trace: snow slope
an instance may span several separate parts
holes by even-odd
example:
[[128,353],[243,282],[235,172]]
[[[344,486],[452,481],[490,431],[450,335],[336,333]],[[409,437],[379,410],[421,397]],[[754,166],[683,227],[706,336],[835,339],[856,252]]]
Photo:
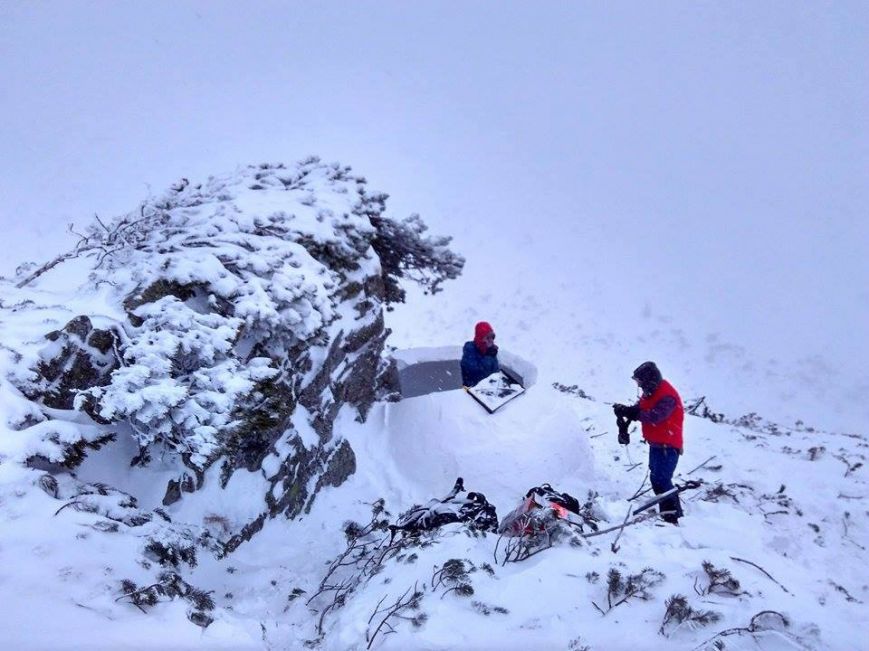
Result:
[[[775,610],[788,618],[788,629],[726,639],[729,648],[857,650],[869,631],[863,614],[869,594],[866,498],[865,437],[746,420],[740,426],[688,416],[685,455],[680,461],[678,480],[711,457],[715,458],[689,476],[705,480],[707,487],[686,495],[683,526],[659,528],[651,520],[626,529],[613,553],[614,533],[588,539],[578,546],[561,544],[520,563],[496,564],[496,536],[472,537],[450,524],[430,548],[418,549],[415,563],[394,560],[324,620],[323,649],[365,649],[370,616],[383,596],[395,598],[413,585],[425,586],[420,608],[429,617],[419,628],[399,620],[395,634],[377,637],[373,649],[496,649],[559,648],[623,649],[694,648],[725,628],[746,627],[757,612]],[[342,487],[324,489],[311,512],[295,521],[270,520],[262,532],[224,560],[203,553],[185,576],[216,599],[215,622],[203,631],[186,620],[183,602],[161,603],[147,615],[118,599],[120,579],[147,576],[137,562],[150,524],[132,535],[99,531],[100,515],[61,507],[67,502],[49,497],[37,482],[41,473],[19,467],[21,436],[11,425],[25,414],[23,403],[5,386],[0,457],[0,507],[5,525],[0,532],[0,588],[7,611],[0,637],[15,649],[116,648],[142,649],[295,648],[314,638],[322,603],[305,603],[315,592],[329,561],[344,550],[343,522],[367,520],[372,503],[382,498],[393,518],[414,504],[445,494],[459,475],[468,489],[485,493],[503,518],[531,486],[545,481],[582,499],[592,490],[604,525],[619,525],[643,480],[645,449],[636,433],[628,450],[617,446],[609,405],[555,389],[543,380],[491,417],[460,390],[375,406],[365,425],[346,411],[335,425],[357,451],[357,472]],[[202,490],[169,507],[174,520],[191,529],[218,531],[251,516],[259,507],[264,477],[240,470],[224,491],[211,476]],[[123,438],[90,457],[77,474],[79,482],[103,482],[138,497],[143,510],[158,504],[166,477],[158,460],[145,470],[129,470],[133,441]],[[4,311],[4,341],[13,348],[32,350],[25,342],[47,320],[63,323],[72,308],[84,307],[96,298],[42,291],[43,310]],[[602,617],[592,602],[606,608],[605,576],[613,566],[630,575],[650,566],[666,575],[645,601],[632,600]],[[720,612],[722,620],[707,628],[678,627],[666,641],[658,633],[667,597],[684,593],[693,607]],[[454,557],[474,563],[473,598],[431,589],[433,571]],[[696,595],[695,583],[703,588],[702,561],[730,570],[746,593],[737,597]],[[15,363],[4,348],[6,371]]]
[[[576,307],[563,314],[556,308],[563,294],[545,294],[546,274],[517,276],[538,292],[474,304],[456,300],[469,283],[462,279],[432,298],[410,294],[408,304],[388,314],[394,345],[461,343],[460,325],[493,314],[499,345],[520,352],[536,379],[525,394],[491,416],[460,390],[375,405],[365,425],[345,411],[334,427],[357,451],[357,471],[344,486],[324,489],[310,512],[293,521],[275,520],[225,559],[201,550],[195,567],[185,567],[185,579],[213,596],[215,621],[202,631],[187,620],[188,605],[180,600],[162,602],[145,614],[122,599],[121,580],[153,580],[141,560],[150,536],[207,534],[224,537],[261,512],[267,477],[239,469],[224,490],[210,469],[203,488],[167,508],[177,529],[166,533],[157,522],[118,532],[99,514],[70,509],[74,485],[105,485],[135,497],[142,512],[160,505],[164,488],[178,468],[158,457],[145,469],[129,469],[136,445],[123,428],[116,442],[91,455],[74,476],[61,476],[53,497],[40,471],[23,469],[21,461],[44,446],[37,435],[96,436],[98,432],[78,414],[55,410],[51,424],[26,427],[34,409],[5,379],[31,367],[45,345],[42,335],[80,313],[96,314],[96,322],[120,317],[104,290],[78,288],[88,268],[75,264],[58,268],[24,291],[5,283],[0,324],[3,376],[0,448],[0,593],[8,607],[0,638],[20,649],[115,648],[145,649],[292,648],[316,640],[323,650],[368,648],[378,605],[418,586],[421,621],[393,620],[395,634],[375,636],[371,648],[421,649],[564,648],[616,649],[705,648],[718,630],[742,630],[743,635],[727,637],[728,648],[856,650],[869,631],[862,616],[868,596],[866,434],[818,427],[830,412],[793,410],[794,420],[776,421],[788,400],[752,392],[755,415],[730,410],[714,389],[746,375],[716,374],[741,354],[694,358],[697,343],[692,332],[664,328],[633,337],[616,322],[608,335],[585,334],[578,349],[567,341]],[[612,548],[617,533],[560,544],[519,563],[500,564],[496,535],[474,536],[452,524],[427,545],[390,560],[334,610],[316,594],[328,566],[345,549],[344,522],[367,522],[372,505],[383,499],[391,521],[413,505],[445,494],[459,475],[468,489],[485,494],[503,518],[531,486],[547,482],[584,500],[592,492],[602,527],[620,524],[643,480],[645,450],[636,433],[629,449],[617,447],[609,402],[631,400],[630,369],[652,354],[686,399],[706,395],[710,409],[723,412],[723,423],[689,416],[680,478],[702,478],[707,485],[686,497],[683,526],[659,528],[651,520],[628,528]],[[607,573],[636,574],[649,566],[663,575],[644,600],[631,599],[604,616]],[[705,627],[671,626],[659,634],[668,597],[685,594],[693,608],[718,612],[720,621]],[[453,558],[472,568],[473,597],[462,597],[431,578]],[[729,571],[740,583],[739,596],[704,594],[704,562]],[[745,631],[762,611],[781,613],[748,636]],[[541,259],[540,269],[556,275],[555,260]],[[54,626],[43,627],[41,613],[50,613]]]
[[[761,632],[756,639],[727,638],[727,648],[802,649],[858,649],[869,630],[862,614],[869,592],[865,545],[869,532],[862,503],[866,498],[865,470],[845,474],[846,465],[838,458],[859,459],[866,441],[827,433],[786,431],[774,436],[690,416],[686,424],[686,453],[680,461],[676,479],[702,478],[707,486],[684,496],[686,515],[680,527],[659,527],[650,521],[628,528],[619,540],[617,554],[609,548],[617,533],[591,538],[581,547],[557,546],[526,561],[499,566],[492,560],[498,537],[470,538],[450,524],[441,540],[412,565],[393,563],[338,611],[323,645],[330,649],[365,648],[366,623],[382,596],[395,598],[414,583],[430,585],[433,566],[455,557],[494,565],[494,576],[477,575],[472,599],[428,591],[421,604],[429,619],[419,630],[405,621],[373,648],[418,649],[565,649],[576,638],[593,649],[695,648],[720,630],[746,626],[758,611],[774,610],[789,618],[787,630]],[[268,532],[237,552],[233,562],[258,567],[273,563],[284,569],[278,582],[312,592],[324,570],[311,561],[328,548],[337,555],[334,533],[344,517],[364,522],[369,503],[380,497],[395,511],[446,493],[458,473],[469,489],[485,493],[503,518],[531,486],[546,481],[583,499],[589,489],[599,492],[599,508],[612,525],[621,523],[629,506],[625,500],[640,488],[645,468],[645,448],[636,438],[627,451],[615,444],[610,407],[540,386],[490,417],[459,390],[377,407],[368,424],[347,431],[359,458],[359,473],[346,486],[329,493],[302,522],[290,525],[271,523]],[[632,574],[650,566],[667,576],[649,601],[631,601],[603,617],[590,602],[606,603],[605,576],[611,566]],[[717,624],[695,630],[683,625],[666,640],[658,634],[667,596],[685,594],[694,608],[713,609],[723,617]],[[267,638],[274,649],[314,637],[310,612],[299,599],[271,623]],[[696,595],[695,586],[703,587],[703,561],[731,571],[745,593],[737,597]],[[473,601],[508,609],[509,614],[483,615]],[[719,501],[709,501],[707,489],[724,488]],[[281,602],[277,593],[266,610],[274,615]],[[596,572],[602,578],[591,583],[586,575]],[[713,456],[706,466],[688,474]]]

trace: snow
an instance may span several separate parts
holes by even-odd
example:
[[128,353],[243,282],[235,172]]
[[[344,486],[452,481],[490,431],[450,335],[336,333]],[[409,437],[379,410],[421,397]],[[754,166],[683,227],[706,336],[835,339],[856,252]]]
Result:
[[[403,624],[377,648],[439,649],[562,648],[578,636],[593,648],[660,648],[663,643],[689,649],[728,626],[744,626],[761,609],[775,609],[793,621],[786,637],[764,632],[758,639],[762,648],[850,649],[867,634],[860,603],[847,601],[833,583],[841,585],[860,602],[867,598],[865,566],[853,565],[869,532],[863,519],[852,521],[849,539],[840,536],[841,521],[850,505],[837,496],[865,485],[863,479],[845,478],[831,446],[849,444],[847,437],[806,432],[751,439],[750,431],[689,416],[686,426],[688,448],[678,467],[677,479],[703,477],[707,482],[748,487],[734,500],[700,501],[698,492],[684,494],[686,516],[679,527],[660,528],[649,522],[625,530],[615,554],[609,548],[615,534],[593,539],[584,547],[557,546],[525,562],[495,567],[495,577],[476,576],[473,600],[506,608],[510,614],[482,616],[462,597],[430,595],[422,600],[429,619],[419,630]],[[275,565],[297,568],[290,584],[310,590],[323,572],[311,565],[310,543],[325,544],[324,556],[337,554],[336,540],[325,534],[347,517],[361,520],[375,496],[405,506],[444,494],[459,474],[469,490],[483,491],[503,518],[530,486],[546,481],[583,499],[588,488],[600,492],[599,504],[611,524],[620,523],[630,505],[625,501],[641,484],[644,465],[628,470],[629,460],[644,462],[644,447],[635,441],[627,452],[614,445],[613,436],[594,436],[612,428],[610,407],[537,386],[491,417],[460,391],[444,392],[376,407],[367,424],[346,429],[357,455],[358,471],[347,484],[324,495],[310,515],[291,525],[272,523],[265,534],[239,550],[233,562],[253,563],[252,575],[266,568],[259,549],[279,550]],[[408,585],[429,581],[433,566],[452,558],[466,558],[479,565],[492,561],[495,538],[472,539],[450,524],[436,546],[414,565],[392,565],[339,612],[323,643],[326,649],[360,648],[369,617],[380,597],[400,595]],[[649,602],[636,601],[617,607],[604,620],[589,602],[605,603],[604,575],[611,566],[635,573],[651,565],[667,577]],[[656,633],[662,617],[664,597],[677,593],[687,594],[690,604],[719,611],[724,618],[719,626],[695,630],[682,627],[667,641]],[[696,598],[695,581],[703,582],[702,562],[730,569],[748,594],[740,597]],[[267,638],[272,645],[297,644],[311,634],[307,608],[295,601],[284,616],[270,627]],[[768,516],[783,493],[801,513]],[[288,527],[298,544],[275,546],[274,535]],[[807,447],[828,444],[830,452],[811,462]],[[711,456],[724,467],[717,471],[703,469],[687,474]],[[728,637],[728,648],[751,648],[747,641]],[[601,574],[601,583],[589,584],[588,572]],[[344,491],[354,499],[332,499]],[[840,572],[842,565],[852,568],[851,575]],[[734,558],[756,563],[762,570]]]
[[[684,495],[686,515],[679,528],[658,528],[650,521],[625,530],[616,554],[609,549],[615,533],[590,540],[584,547],[557,546],[522,563],[499,566],[492,561],[496,537],[470,538],[454,525],[446,526],[442,538],[414,564],[388,564],[380,580],[365,587],[328,621],[324,649],[364,648],[365,624],[381,596],[396,596],[415,582],[429,582],[433,567],[455,557],[494,565],[495,575],[474,574],[474,602],[510,611],[483,615],[466,598],[429,592],[421,602],[430,619],[419,629],[401,625],[376,648],[429,649],[564,648],[575,638],[594,648],[658,649],[663,643],[692,648],[724,627],[743,626],[761,609],[777,610],[793,621],[787,637],[760,636],[762,648],[850,649],[868,633],[861,611],[868,595],[865,552],[869,529],[858,503],[865,498],[865,469],[846,474],[840,456],[854,460],[863,440],[824,431],[784,430],[776,435],[688,416],[686,423],[686,450],[676,474],[730,487],[735,497],[713,502],[699,500],[700,491]],[[610,407],[538,384],[491,416],[462,391],[447,391],[374,407],[367,422],[360,425],[346,409],[336,425],[356,451],[357,471],[344,486],[324,489],[311,512],[294,521],[272,520],[254,538],[222,561],[203,553],[188,579],[213,591],[218,601],[217,620],[203,632],[187,621],[181,605],[163,604],[147,615],[117,602],[117,579],[138,576],[134,561],[141,543],[135,537],[91,531],[96,515],[65,509],[33,485],[38,474],[11,463],[13,432],[3,432],[0,508],[5,522],[0,547],[4,561],[0,589],[11,598],[3,637],[22,649],[63,648],[70,639],[94,648],[293,648],[314,636],[311,613],[304,603],[322,577],[323,563],[342,551],[341,522],[364,519],[370,503],[382,497],[394,513],[445,493],[459,475],[468,489],[484,493],[503,518],[532,485],[547,482],[582,499],[592,489],[608,525],[621,523],[645,470],[644,448],[636,438],[628,450],[616,446]],[[213,529],[237,526],[260,513],[266,481],[260,474],[238,471],[222,490],[212,469],[203,488],[167,509],[176,521]],[[165,482],[178,472],[156,460],[150,467],[130,472],[127,462],[137,449],[129,433],[120,432],[119,442],[91,455],[77,474],[82,482],[102,481],[138,497],[143,509],[159,506]],[[590,604],[605,602],[604,578],[592,584],[585,575],[618,567],[630,574],[651,565],[666,576],[651,600],[620,605],[604,618]],[[685,593],[693,606],[714,609],[724,618],[718,627],[676,630],[668,642],[658,635],[665,596]],[[748,596],[708,598],[694,597],[704,560],[731,570]],[[712,456],[721,469],[689,472]],[[51,613],[55,627],[41,627],[36,612]],[[308,592],[288,605],[287,595],[295,587]],[[20,405],[7,390],[4,405]],[[749,648],[736,639],[730,648]],[[762,570],[733,558],[755,562]],[[813,459],[810,448],[823,448]]]
[[293,413],[292,422],[294,428],[301,439],[302,444],[306,447],[314,447],[318,442],[318,435],[311,424],[311,413],[302,405],[298,405]]
[[[463,6],[460,17],[436,4],[284,8],[269,4],[156,3],[83,6],[7,4],[0,7],[0,84],[15,101],[0,108],[0,221],[4,234],[3,274],[29,259],[41,262],[75,244],[65,225],[121,213],[182,176],[199,179],[246,162],[293,159],[311,152],[348,162],[389,191],[396,214],[420,211],[435,231],[455,235],[454,249],[468,258],[463,276],[432,297],[408,288],[407,304],[386,315],[397,357],[417,360],[457,349],[481,318],[494,324],[500,344],[529,362],[528,392],[491,416],[458,390],[374,406],[366,424],[343,412],[339,430],[353,445],[359,469],[344,486],[324,488],[310,512],[293,521],[275,520],[226,559],[202,553],[188,580],[215,593],[217,619],[205,631],[187,621],[184,602],[163,603],[146,614],[118,600],[120,579],[148,580],[139,563],[145,532],[108,534],[90,528],[104,518],[64,506],[38,487],[40,473],[19,463],[37,450],[53,459],[58,445],[42,439],[51,426],[65,439],[96,434],[77,414],[52,413],[53,423],[24,428],[43,415],[14,388],[45,350],[42,335],[79,314],[92,314],[95,327],[108,327],[124,317],[109,283],[81,288],[92,261],[73,259],[26,290],[0,284],[0,638],[9,649],[294,649],[313,637],[316,615],[305,606],[330,561],[344,549],[343,521],[366,519],[372,501],[382,497],[393,514],[445,493],[458,475],[506,515],[532,485],[545,481],[582,499],[592,489],[608,525],[620,524],[645,471],[645,449],[636,433],[628,450],[617,446],[610,404],[633,399],[632,368],[653,358],[686,399],[702,396],[732,421],[751,411],[779,425],[779,432],[688,417],[677,481],[712,456],[715,460],[690,475],[733,494],[704,502],[701,489],[683,496],[686,515],[678,529],[647,522],[626,529],[613,553],[613,533],[474,575],[475,600],[510,610],[482,616],[465,598],[428,592],[422,604],[430,619],[418,630],[406,622],[372,646],[379,649],[590,649],[694,649],[720,629],[745,626],[760,609],[778,610],[793,622],[786,634],[726,638],[727,649],[854,651],[865,647],[869,593],[866,455],[867,391],[867,162],[866,4],[848,1],[825,7],[757,5],[540,6]],[[305,299],[331,283],[298,246],[291,255],[302,267],[276,270],[271,287],[243,286],[206,256],[170,260],[174,278],[208,277],[212,299],[234,295],[249,317],[313,331],[337,315],[332,306]],[[452,557],[493,564],[494,537],[472,538],[453,525],[415,564],[393,564],[328,618],[323,650],[365,649],[366,622],[383,594],[394,597]],[[129,469],[138,448],[131,432],[118,427],[118,441],[90,455],[76,474],[80,483],[102,482],[137,497],[141,510],[157,507],[179,468],[156,455],[150,467]],[[266,480],[260,474],[238,471],[223,490],[211,471],[202,490],[167,508],[176,522],[195,530],[239,525],[262,511]],[[590,603],[604,604],[609,567],[635,573],[650,565],[667,575],[650,600],[625,603],[603,618]],[[284,200],[275,194],[234,187],[202,221],[284,217]],[[293,227],[325,238],[345,217],[340,198],[300,193]],[[665,598],[676,593],[723,615],[717,625],[658,636]],[[704,560],[731,571],[748,595],[701,597],[694,591]],[[280,242],[264,241],[250,271],[266,269]],[[293,421],[307,446],[316,440],[300,407]],[[594,399],[556,391],[552,384],[574,385]],[[267,290],[291,308],[270,310]],[[246,171],[213,178],[219,188]],[[179,211],[177,218],[197,219],[196,206]],[[110,281],[131,282],[122,266]],[[263,468],[268,475],[281,460],[271,456]],[[288,603],[295,586],[308,592]]]
[[[497,570],[497,579],[478,584],[475,598],[508,607],[511,616],[484,623],[466,605],[449,608],[436,598],[430,622],[413,634],[403,631],[384,648],[530,648],[563,647],[578,634],[594,648],[622,648],[628,635],[633,649],[657,649],[665,641],[654,633],[662,617],[662,605],[642,602],[612,613],[605,626],[588,601],[605,599],[605,589],[590,587],[584,574],[595,571],[603,576],[610,565],[623,565],[633,572],[651,565],[668,577],[656,593],[661,597],[678,592],[694,597],[693,586],[703,560],[731,570],[751,596],[699,601],[722,613],[728,626],[745,625],[763,604],[792,618],[803,643],[780,639],[781,648],[850,648],[867,633],[857,604],[837,594],[831,581],[842,583],[857,600],[866,600],[865,569],[853,565],[853,558],[865,554],[866,524],[864,519],[847,541],[837,531],[850,506],[838,496],[865,484],[863,479],[844,478],[841,464],[829,453],[812,462],[806,450],[813,445],[849,444],[846,438],[808,433],[752,438],[750,432],[689,416],[686,424],[687,444],[677,472],[678,481],[712,455],[724,467],[719,471],[694,471],[689,477],[752,487],[736,501],[705,502],[690,493],[683,496],[687,516],[678,528],[644,524],[624,531],[617,555],[608,550],[614,533],[583,549],[557,547],[528,561]],[[491,417],[459,391],[438,393],[382,407],[383,426],[374,419],[358,439],[359,478],[377,477],[380,495],[390,490],[417,502],[446,491],[456,473],[464,477],[467,488],[484,492],[503,517],[530,486],[546,481],[581,498],[589,488],[601,492],[601,504],[612,524],[620,522],[629,506],[624,500],[639,487],[645,464],[628,470],[630,460],[644,462],[644,447],[634,442],[625,459],[613,436],[594,436],[612,428],[610,408],[538,386]],[[456,535],[440,544],[449,548],[426,560],[436,564],[451,556],[491,562],[493,540],[479,541]],[[726,625],[706,631],[680,631],[673,642],[694,646]],[[426,573],[392,569],[391,582],[402,589]],[[781,494],[790,498],[801,514],[771,515]],[[358,626],[333,643],[335,649],[359,636]],[[759,570],[732,557],[755,562],[785,587],[777,586]],[[360,610],[345,615],[349,625],[363,617]],[[858,577],[840,573],[842,563],[858,572]],[[373,587],[368,609],[383,595]],[[813,523],[822,526],[820,535],[811,535]],[[390,450],[391,463],[384,463],[383,449]],[[762,648],[780,648],[764,638]]]
[[507,506],[522,496],[529,487],[545,482],[558,486],[567,483],[594,486],[595,477],[593,460],[583,431],[573,412],[549,392],[532,389],[491,415],[461,389],[403,400],[385,407],[385,449],[389,450],[413,501],[422,502],[450,488],[457,477],[463,477],[468,490],[483,492],[491,502]]
[[400,371],[407,366],[428,362],[451,360],[460,360],[462,351],[461,346],[443,346],[439,347],[420,347],[409,349],[396,350],[391,353],[391,357],[395,359]]

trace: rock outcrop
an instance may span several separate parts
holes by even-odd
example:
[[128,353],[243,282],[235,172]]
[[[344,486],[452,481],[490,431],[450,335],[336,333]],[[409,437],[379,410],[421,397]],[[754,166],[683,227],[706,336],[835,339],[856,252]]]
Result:
[[83,410],[98,423],[135,438],[141,450],[132,463],[144,466],[155,445],[179,459],[179,473],[167,486],[163,504],[169,506],[202,487],[210,467],[218,467],[220,485],[227,489],[235,472],[256,472],[265,478],[261,514],[241,526],[224,542],[227,553],[259,531],[266,519],[280,515],[292,518],[309,508],[321,487],[341,485],[356,469],[355,452],[334,425],[340,411],[349,407],[362,422],[375,401],[395,390],[394,370],[382,358],[385,341],[384,307],[405,297],[398,281],[407,275],[431,291],[460,272],[464,260],[448,250],[449,238],[424,238],[425,226],[417,216],[396,222],[385,215],[386,195],[368,192],[365,179],[352,175],[349,168],[311,158],[295,166],[259,165],[196,186],[183,179],[162,196],[145,202],[137,210],[108,223],[93,224],[79,244],[80,255],[93,255],[96,262],[91,281],[115,287],[117,330],[97,329],[86,314],[75,318],[60,330],[50,332],[32,381],[21,387],[28,397],[50,408]]

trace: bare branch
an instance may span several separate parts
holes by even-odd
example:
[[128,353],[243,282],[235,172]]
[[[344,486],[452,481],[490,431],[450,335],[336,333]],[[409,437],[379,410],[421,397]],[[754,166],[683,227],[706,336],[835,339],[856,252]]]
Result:
[[[712,637],[692,649],[692,651],[699,651],[708,649],[710,644],[724,637],[735,635],[749,634],[753,637],[757,634],[769,632],[776,633],[780,633],[778,631],[761,628],[758,621],[762,616],[773,615],[780,618],[782,625],[787,626],[789,625],[787,618],[779,612],[770,610],[765,610],[757,613],[752,617],[747,627],[735,627],[721,631]],[[801,648],[806,649],[805,645],[801,643],[792,636],[785,633],[781,633],[791,641],[797,643]]]
[[386,625],[390,630],[387,632],[394,632],[394,628],[387,621],[394,616],[399,616],[400,612],[409,608],[413,609],[418,608],[419,600],[423,594],[418,591],[418,585],[416,582],[413,586],[408,588],[394,603],[385,608],[381,608],[381,604],[386,598],[381,599],[376,608],[369,619],[369,623],[380,613],[386,613],[373,633],[369,634],[370,629],[366,631],[367,649],[370,649],[381,629]]
[[110,233],[110,230],[95,212],[94,217],[98,224],[108,233]]
[[60,507],[54,514],[54,516],[56,516],[64,509],[68,507],[77,505],[82,504],[82,502],[77,500],[70,500],[72,501],[68,502]]
[[652,489],[651,487],[645,490],[643,488],[649,476],[649,472],[648,468],[640,485],[637,490],[632,497],[628,498],[627,502],[636,499],[644,494],[648,493]]
[[613,553],[617,553],[619,549],[617,543],[623,532],[627,522],[631,515],[632,509],[629,507],[627,511],[621,527],[618,534],[614,540],[611,544],[611,550]]
[[60,255],[39,267],[34,271],[16,284],[16,288],[20,289],[26,286],[45,273],[64,261],[77,257],[80,253],[80,251],[71,251]]
[[699,465],[687,473],[685,473],[689,475],[700,469],[704,467],[711,461],[715,459],[716,458],[715,454],[704,461]]
[[790,594],[789,590],[786,588],[769,574],[765,569],[754,563],[745,559],[740,558],[731,556],[730,558],[733,560],[751,565],[756,568],[762,572],[771,580],[782,588],[784,592]]

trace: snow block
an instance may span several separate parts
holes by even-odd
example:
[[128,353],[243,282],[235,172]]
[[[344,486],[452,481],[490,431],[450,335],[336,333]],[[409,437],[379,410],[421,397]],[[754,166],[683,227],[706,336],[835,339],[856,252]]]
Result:
[[[431,497],[433,487],[448,485],[459,475],[499,508],[511,508],[529,487],[548,482],[576,495],[594,484],[596,473],[587,435],[570,406],[550,391],[528,391],[521,399],[513,401],[493,417],[467,396],[462,389],[433,393],[385,405],[385,440],[371,442],[375,448],[389,450],[409,492],[409,499],[422,503]],[[370,467],[370,472],[382,472],[382,466]]]
[[[438,392],[460,389],[462,385],[460,362],[462,354],[462,346],[446,346],[442,347],[425,347],[397,350],[392,353],[392,357],[395,361],[398,375],[400,393],[403,398],[411,398]],[[537,369],[532,363],[501,348],[498,355],[500,365],[525,388],[535,384],[537,377]]]

